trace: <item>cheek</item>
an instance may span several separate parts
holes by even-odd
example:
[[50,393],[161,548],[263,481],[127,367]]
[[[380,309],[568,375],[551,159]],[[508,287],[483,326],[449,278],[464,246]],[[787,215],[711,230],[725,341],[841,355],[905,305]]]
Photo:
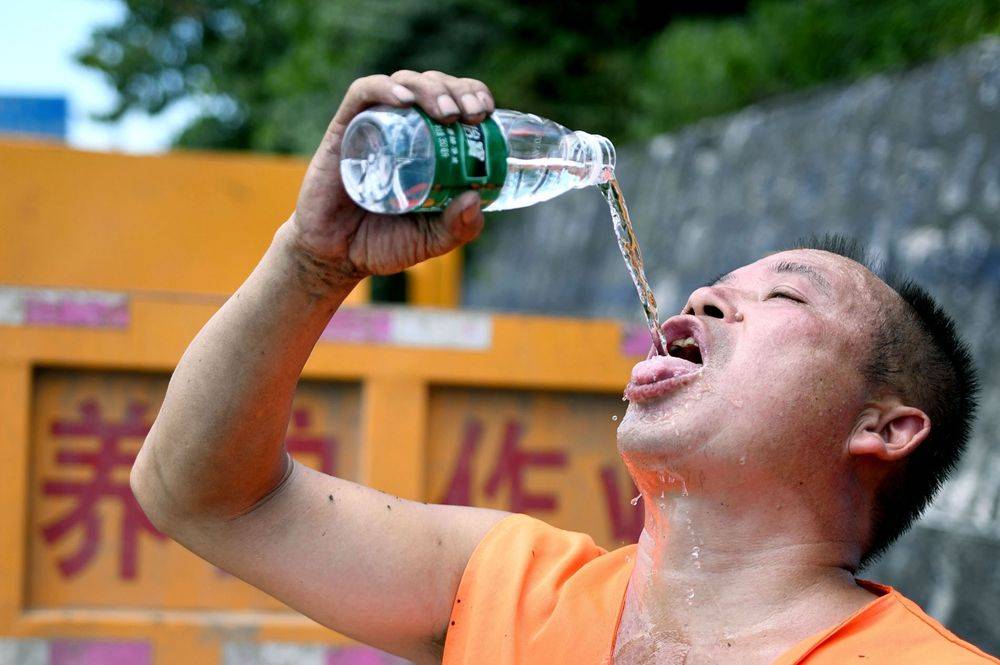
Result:
[[826,327],[817,322],[806,320],[761,333],[747,343],[739,345],[725,367],[721,368],[718,384],[734,394],[742,394],[765,410],[769,407],[783,411],[795,405],[813,401],[819,397],[827,399],[838,391],[853,388],[853,378],[856,374],[857,359],[849,353],[856,350],[843,340],[844,335],[835,335]]

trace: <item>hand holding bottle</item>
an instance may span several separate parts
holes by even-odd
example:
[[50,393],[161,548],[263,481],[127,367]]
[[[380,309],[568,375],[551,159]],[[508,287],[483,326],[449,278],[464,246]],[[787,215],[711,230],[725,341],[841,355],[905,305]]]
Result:
[[320,264],[324,271],[355,280],[374,274],[392,274],[425,260],[445,253],[478,237],[483,225],[478,194],[467,192],[458,197],[442,212],[401,216],[372,213],[357,206],[345,191],[340,172],[342,141],[347,126],[354,117],[369,107],[382,104],[397,107],[416,105],[437,122],[449,124],[458,120],[471,124],[480,123],[495,108],[492,96],[484,83],[471,79],[461,79],[437,72],[398,71],[391,76],[377,75],[357,79],[350,87],[311,161],[301,188],[292,221],[296,246],[311,262]]

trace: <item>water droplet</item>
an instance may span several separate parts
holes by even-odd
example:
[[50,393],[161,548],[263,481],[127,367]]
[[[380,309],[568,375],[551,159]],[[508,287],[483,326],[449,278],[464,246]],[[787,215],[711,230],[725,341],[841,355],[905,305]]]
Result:
[[701,569],[702,565],[700,560],[696,560],[694,564],[695,568],[697,569]]
[[742,456],[739,460],[739,464],[741,465],[745,465],[746,461],[746,457],[744,456]]
[[638,503],[641,498],[641,494],[633,498],[630,502],[632,506],[637,506]]
[[618,418],[617,414],[612,416],[612,421],[617,422]]
[[665,502],[660,502],[659,504],[659,508],[662,510],[666,510],[666,506]]
[[695,546],[692,550],[691,554],[692,558],[697,559],[700,557],[700,547],[696,546]]
[[681,495],[686,497],[687,495],[688,497],[688,490],[686,486],[686,482],[682,479],[681,481],[682,487]]
[[687,600],[690,602],[695,597],[695,593],[693,589],[689,589],[686,595]]
[[660,498],[663,499],[665,498],[665,491],[661,490],[661,494]]

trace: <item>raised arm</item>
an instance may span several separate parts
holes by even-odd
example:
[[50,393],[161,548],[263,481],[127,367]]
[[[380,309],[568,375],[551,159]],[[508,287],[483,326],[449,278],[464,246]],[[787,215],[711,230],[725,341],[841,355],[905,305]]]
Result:
[[156,527],[202,557],[272,595],[319,622],[355,638],[420,662],[438,662],[458,581],[476,543],[504,513],[399,500],[363,486],[315,472],[290,460],[283,443],[295,387],[303,366],[324,327],[351,289],[366,275],[393,273],[475,239],[484,224],[476,194],[461,195],[441,216],[378,216],[360,209],[346,196],[339,175],[340,140],[348,123],[361,110],[375,104],[417,104],[441,121],[479,122],[492,108],[492,99],[483,83],[434,73],[399,72],[391,76],[370,76],[353,83],[311,162],[292,218],[281,226],[257,268],[192,341],[173,374],[162,407],[132,470],[132,491]]

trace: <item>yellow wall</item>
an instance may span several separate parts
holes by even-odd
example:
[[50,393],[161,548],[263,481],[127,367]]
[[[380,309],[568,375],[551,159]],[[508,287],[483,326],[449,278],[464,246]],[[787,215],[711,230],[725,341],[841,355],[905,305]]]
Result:
[[[178,152],[163,156],[134,156],[76,151],[50,144],[0,140],[0,218],[4,235],[0,244],[0,284],[12,284],[174,293],[181,297],[194,295],[225,296],[235,290],[266,248],[278,223],[291,214],[307,162],[294,158]],[[454,254],[412,268],[409,279],[409,303],[453,307],[459,303],[460,255]],[[357,290],[352,302],[367,301],[366,284]]]

